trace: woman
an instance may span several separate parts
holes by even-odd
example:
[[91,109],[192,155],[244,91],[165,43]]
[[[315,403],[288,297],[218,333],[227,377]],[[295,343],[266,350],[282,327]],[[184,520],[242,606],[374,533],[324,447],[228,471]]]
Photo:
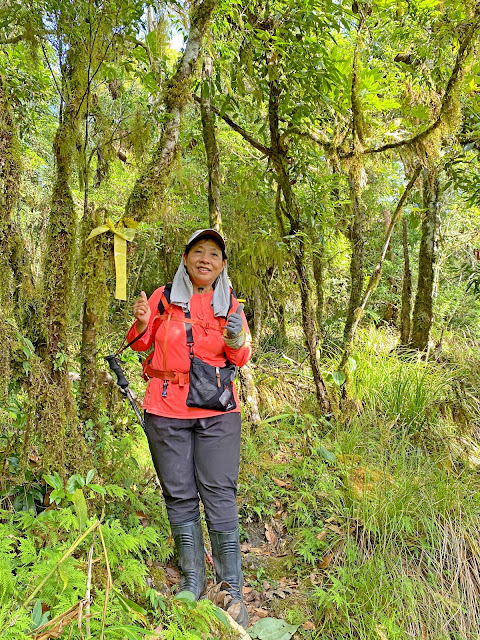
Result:
[[[231,376],[232,365],[242,366],[252,357],[251,340],[243,309],[231,292],[226,269],[225,241],[219,233],[211,229],[203,229],[194,233],[188,240],[182,260],[171,286],[157,288],[148,301],[145,293],[134,303],[133,312],[136,320],[126,337],[134,350],[143,351],[154,345],[154,352],[146,368],[149,380],[143,404],[146,432],[154,465],[161,483],[181,569],[183,575],[179,591],[192,591],[198,600],[206,586],[203,537],[200,522],[199,495],[203,503],[217,579],[229,583],[228,590],[232,597],[227,611],[244,627],[248,622],[248,614],[242,598],[243,577],[241,567],[236,496],[240,449],[241,416],[236,391]],[[216,393],[218,388],[215,408],[210,408],[209,392]],[[196,376],[193,366],[201,366],[201,375]]]

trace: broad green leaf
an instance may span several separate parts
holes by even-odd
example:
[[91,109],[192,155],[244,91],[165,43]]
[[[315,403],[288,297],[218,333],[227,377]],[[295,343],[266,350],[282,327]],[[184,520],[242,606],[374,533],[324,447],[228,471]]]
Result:
[[215,607],[213,611],[213,615],[221,622],[225,625],[228,630],[230,627],[228,620],[224,612],[224,611],[217,607]]
[[354,373],[357,367],[357,362],[354,357],[349,357],[348,360],[348,367],[350,372],[353,373]]
[[66,497],[66,495],[63,489],[63,488],[59,489],[56,489],[51,492],[49,496],[50,502],[52,503],[59,504],[62,499]]
[[54,474],[52,475],[45,475],[43,476],[45,481],[51,486],[55,489],[58,490],[63,489],[63,481],[58,472],[54,472]]
[[82,487],[85,485],[85,481],[83,477],[79,474],[74,474],[68,479],[66,488],[67,492],[68,493],[72,493],[77,489]]
[[106,494],[106,489],[102,486],[94,483],[88,485],[88,488],[99,494],[104,495]]
[[267,618],[269,617],[258,620],[252,627],[248,629],[250,637],[260,640],[289,640],[298,629],[298,625],[291,625],[282,620],[274,618]]
[[334,463],[336,461],[336,457],[335,453],[331,452],[321,445],[315,451],[326,461],[330,463]]
[[87,474],[85,483],[88,485],[93,478],[95,474],[96,470],[95,469],[91,469]]
[[75,507],[76,513],[79,520],[79,527],[80,531],[83,531],[86,525],[88,517],[87,507],[83,490],[80,488],[78,488],[71,497],[71,499]]
[[37,599],[33,608],[31,618],[32,616],[32,622],[34,626],[34,628],[36,628],[40,625],[42,617],[42,605],[41,600]]
[[338,386],[340,386],[345,382],[346,378],[345,373],[342,371],[337,371],[333,372],[328,372],[325,377],[326,381],[328,382],[332,382]]
[[138,615],[146,622],[147,611],[142,607],[136,603],[130,600],[121,594],[118,590],[114,589],[115,594],[124,610]]
[[194,602],[196,601],[195,596],[191,591],[185,590],[186,591],[182,591],[176,595],[175,594],[175,599],[184,602],[188,603],[189,602]]

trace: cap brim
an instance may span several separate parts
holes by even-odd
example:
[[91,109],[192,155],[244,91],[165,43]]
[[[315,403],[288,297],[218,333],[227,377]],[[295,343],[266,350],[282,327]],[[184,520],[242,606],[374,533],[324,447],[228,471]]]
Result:
[[197,242],[205,238],[210,238],[215,240],[219,245],[225,252],[225,242],[223,238],[220,233],[213,229],[205,229],[193,237],[191,237],[187,243],[186,247],[187,249]]

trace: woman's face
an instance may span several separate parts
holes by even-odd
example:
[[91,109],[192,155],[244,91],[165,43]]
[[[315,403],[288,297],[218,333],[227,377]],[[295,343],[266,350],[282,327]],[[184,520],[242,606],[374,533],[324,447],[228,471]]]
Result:
[[213,284],[224,268],[226,261],[223,260],[221,248],[212,240],[208,239],[202,239],[193,245],[188,253],[184,255],[184,262],[193,285],[197,288],[210,289]]

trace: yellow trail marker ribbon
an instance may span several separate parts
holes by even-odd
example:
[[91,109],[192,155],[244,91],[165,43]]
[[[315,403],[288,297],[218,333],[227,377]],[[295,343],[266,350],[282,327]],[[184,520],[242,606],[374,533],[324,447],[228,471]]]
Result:
[[87,241],[103,233],[110,231],[114,234],[114,257],[116,277],[116,285],[115,298],[121,300],[127,300],[126,291],[127,257],[127,241],[133,241],[138,222],[130,218],[121,218],[116,228],[111,218],[107,218],[104,224],[99,226],[92,230],[87,239]]

